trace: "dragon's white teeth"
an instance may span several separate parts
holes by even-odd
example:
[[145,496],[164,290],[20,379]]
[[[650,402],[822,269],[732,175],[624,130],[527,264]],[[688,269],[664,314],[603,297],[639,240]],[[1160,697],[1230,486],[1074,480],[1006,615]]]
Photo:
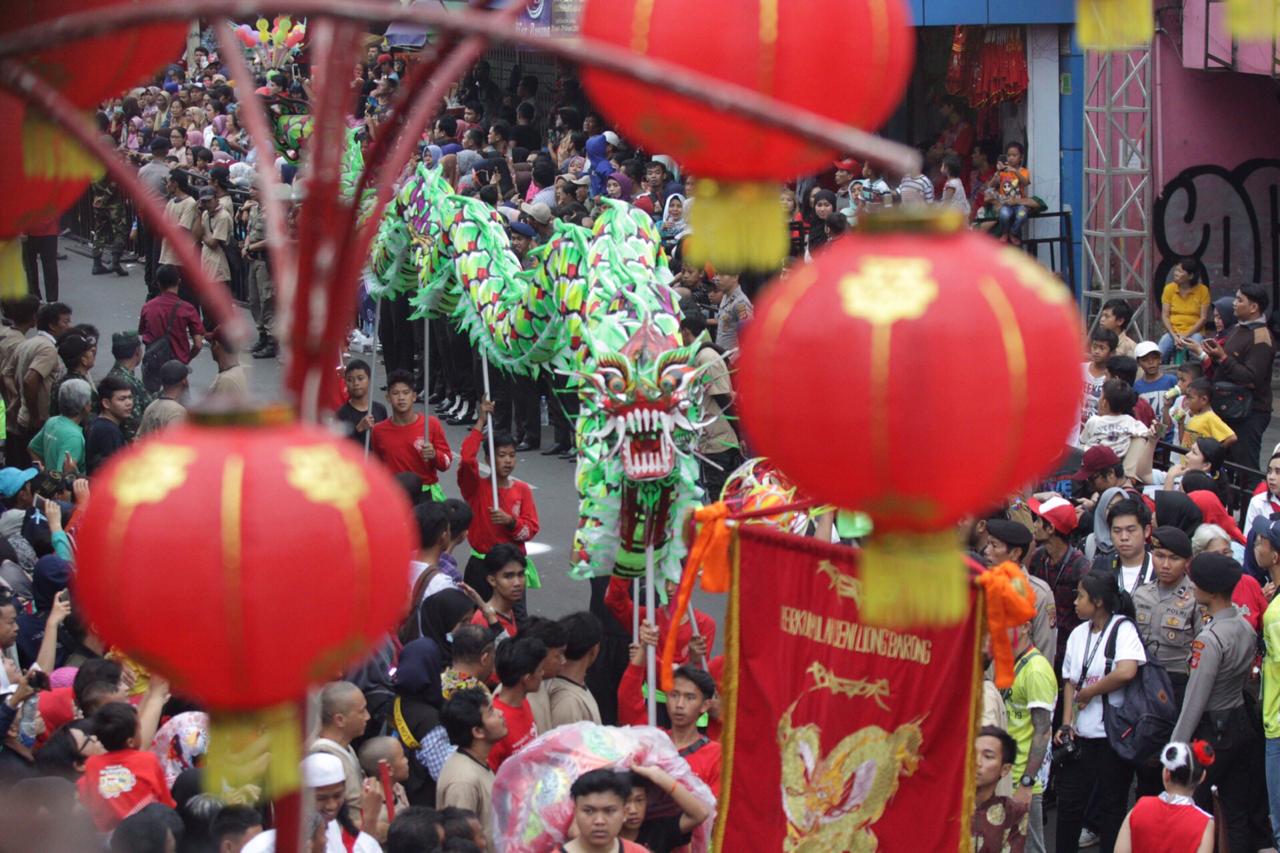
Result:
[[650,430],[650,410],[646,409],[641,409],[641,419],[642,429],[646,432]]

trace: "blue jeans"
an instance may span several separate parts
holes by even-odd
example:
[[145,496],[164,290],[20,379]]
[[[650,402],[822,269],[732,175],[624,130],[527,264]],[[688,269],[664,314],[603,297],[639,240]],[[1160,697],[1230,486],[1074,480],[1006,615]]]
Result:
[[998,212],[998,222],[996,230],[1000,235],[1008,234],[1014,237],[1021,238],[1023,228],[1030,213],[1024,205],[1002,205]]
[[1267,738],[1265,742],[1265,761],[1266,777],[1271,825],[1276,846],[1280,849],[1280,738]]
[[[1161,355],[1162,363],[1167,363],[1172,360],[1176,347],[1173,337],[1170,333],[1166,332],[1160,339],[1158,343]],[[1182,336],[1201,344],[1204,340],[1203,334],[1196,333],[1189,336]]]

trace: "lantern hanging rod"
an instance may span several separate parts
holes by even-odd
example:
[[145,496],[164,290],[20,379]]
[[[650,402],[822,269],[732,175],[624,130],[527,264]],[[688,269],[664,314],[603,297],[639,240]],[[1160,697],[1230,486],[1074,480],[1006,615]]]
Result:
[[[654,86],[760,124],[786,130],[825,148],[874,162],[892,174],[917,174],[922,160],[914,149],[747,89],[667,61],[648,58],[599,40],[579,37],[568,39],[522,30],[492,13],[427,6],[404,7],[374,0],[294,0],[281,4],[279,13],[305,17],[321,16],[375,23],[409,22],[461,35],[478,35],[499,43],[512,43],[582,65],[593,66]],[[135,25],[198,18],[256,18],[272,8],[254,0],[185,0],[181,3],[121,4],[66,15],[0,36],[0,60],[31,52],[33,44],[45,49]]]

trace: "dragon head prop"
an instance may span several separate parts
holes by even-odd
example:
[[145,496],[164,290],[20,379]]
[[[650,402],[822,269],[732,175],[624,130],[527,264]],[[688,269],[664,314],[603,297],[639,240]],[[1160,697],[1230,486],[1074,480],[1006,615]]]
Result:
[[618,456],[626,478],[637,482],[665,480],[673,472],[678,454],[687,456],[696,437],[698,398],[698,370],[693,364],[697,346],[684,346],[677,335],[664,334],[655,322],[645,318],[616,351],[596,346],[595,370],[586,375],[588,396],[599,414],[599,426],[589,438],[610,444],[609,456]]

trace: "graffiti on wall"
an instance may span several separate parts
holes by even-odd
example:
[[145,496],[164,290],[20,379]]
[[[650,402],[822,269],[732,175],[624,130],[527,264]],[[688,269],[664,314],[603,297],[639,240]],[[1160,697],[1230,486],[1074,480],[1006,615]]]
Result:
[[1188,168],[1165,185],[1152,212],[1156,254],[1159,259],[1154,283],[1157,295],[1178,258],[1188,256],[1199,259],[1214,297],[1229,295],[1244,283],[1262,283],[1270,289],[1273,305],[1280,303],[1280,159],[1255,159],[1230,170],[1212,164]]

